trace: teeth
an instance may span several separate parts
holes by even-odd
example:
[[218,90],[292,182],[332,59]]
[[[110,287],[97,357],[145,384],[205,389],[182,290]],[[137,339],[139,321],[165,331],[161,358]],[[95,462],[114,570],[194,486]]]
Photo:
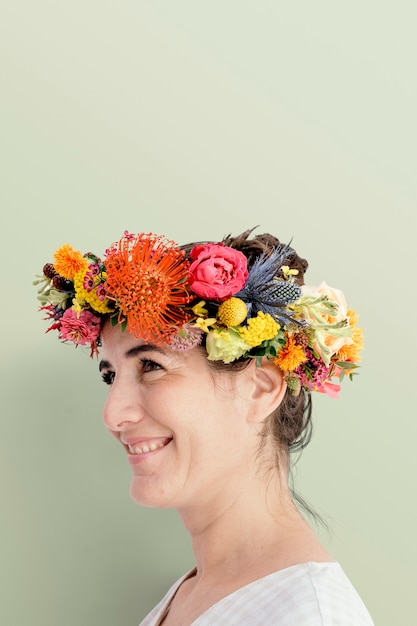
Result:
[[159,442],[152,442],[147,444],[135,445],[137,446],[128,445],[129,452],[132,454],[144,454],[155,450],[164,447],[168,443],[167,439]]

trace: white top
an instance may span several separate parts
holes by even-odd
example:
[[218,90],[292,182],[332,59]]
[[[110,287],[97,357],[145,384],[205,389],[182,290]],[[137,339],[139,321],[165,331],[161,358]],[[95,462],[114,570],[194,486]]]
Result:
[[[212,606],[193,622],[193,626],[370,626],[374,626],[372,619],[358,594],[337,562],[308,562],[283,569],[255,581],[235,591]],[[160,620],[164,617],[175,594],[181,584],[191,573],[187,573],[176,582],[157,606],[144,619],[139,626],[159,626]]]

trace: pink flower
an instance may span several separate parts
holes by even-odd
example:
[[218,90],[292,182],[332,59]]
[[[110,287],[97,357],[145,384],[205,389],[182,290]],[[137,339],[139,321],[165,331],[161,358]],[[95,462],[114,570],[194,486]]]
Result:
[[94,343],[98,337],[100,332],[101,324],[100,318],[89,311],[83,310],[79,314],[72,308],[65,311],[61,319],[60,332],[60,339],[70,341],[76,344],[84,345],[88,343]]
[[85,288],[87,292],[91,292],[95,285],[94,279],[92,275],[93,274],[87,273],[85,276],[83,283],[83,287]]
[[98,263],[94,263],[89,265],[89,273],[93,276],[97,276],[100,272],[100,266]]
[[324,393],[335,399],[338,399],[339,394],[341,387],[340,385],[326,381],[321,385],[314,390],[317,391],[321,393]]
[[209,244],[204,246],[195,246],[191,251],[190,256],[193,261],[189,268],[191,289],[197,295],[203,298],[222,301],[230,297],[240,291],[245,284],[248,273],[246,256],[241,252],[232,248],[224,246],[221,244]]
[[107,297],[107,294],[106,289],[104,284],[101,283],[97,285],[96,290],[96,294],[98,298],[102,301]]
[[190,326],[189,324],[185,324],[178,333],[174,335],[169,345],[172,350],[179,351],[185,351],[196,347],[201,344],[204,332],[198,328]]

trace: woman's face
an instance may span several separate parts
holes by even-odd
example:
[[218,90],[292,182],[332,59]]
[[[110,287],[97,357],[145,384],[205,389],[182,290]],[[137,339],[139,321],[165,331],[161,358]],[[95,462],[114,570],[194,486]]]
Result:
[[103,418],[108,429],[124,447],[132,470],[131,497],[141,505],[182,509],[206,504],[218,498],[227,500],[244,486],[246,472],[252,471],[259,444],[255,426],[250,419],[253,403],[251,397],[250,368],[234,375],[227,373],[215,374],[210,370],[205,351],[201,349],[178,352],[150,345],[107,323],[103,330],[100,369],[103,379],[109,386],[109,393],[103,412]]

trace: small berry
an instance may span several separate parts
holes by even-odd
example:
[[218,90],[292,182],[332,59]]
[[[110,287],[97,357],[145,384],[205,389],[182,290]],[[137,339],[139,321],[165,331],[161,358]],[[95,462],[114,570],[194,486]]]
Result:
[[52,263],[46,263],[43,268],[43,272],[46,277],[50,279],[52,279],[57,273]]
[[52,278],[52,283],[55,288],[60,291],[66,291],[68,292],[73,290],[74,286],[72,282],[57,274]]
[[306,333],[301,332],[293,335],[295,343],[303,348],[307,348],[309,344],[309,339]]

